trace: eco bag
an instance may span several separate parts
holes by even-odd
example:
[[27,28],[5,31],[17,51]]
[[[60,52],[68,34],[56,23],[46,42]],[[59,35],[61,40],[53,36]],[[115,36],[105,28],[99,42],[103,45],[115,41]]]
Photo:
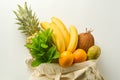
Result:
[[33,67],[30,65],[32,58],[30,57],[26,59],[26,64],[27,64],[29,69],[31,72],[31,74],[29,80],[104,80],[96,66],[97,60],[89,60],[84,62],[78,63],[73,64],[71,67],[64,68],[60,66],[58,65],[60,64],[54,63],[43,63],[41,64],[37,67]]

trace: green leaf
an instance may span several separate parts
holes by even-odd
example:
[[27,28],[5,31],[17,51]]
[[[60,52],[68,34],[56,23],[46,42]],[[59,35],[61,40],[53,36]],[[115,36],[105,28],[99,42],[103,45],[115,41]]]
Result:
[[31,62],[31,66],[35,67],[42,63],[41,61],[37,59],[38,60],[34,60]]
[[60,57],[60,52],[58,52],[57,49],[52,59],[56,59]]
[[26,44],[25,46],[29,49],[31,54],[34,59],[31,64],[33,67],[36,66],[40,65],[42,63],[49,63],[53,61],[53,60],[57,60],[58,59],[60,54],[57,50],[56,46],[52,43],[52,31],[49,29],[45,30],[41,30],[40,32],[38,32],[37,36],[36,36],[32,39],[32,43],[30,44]]
[[30,49],[32,48],[32,45],[30,44],[26,44],[25,46]]
[[51,62],[52,58],[53,57],[56,50],[56,46],[53,45],[48,51],[46,54],[48,59],[48,62]]
[[48,48],[48,45],[42,43],[41,46],[43,48]]

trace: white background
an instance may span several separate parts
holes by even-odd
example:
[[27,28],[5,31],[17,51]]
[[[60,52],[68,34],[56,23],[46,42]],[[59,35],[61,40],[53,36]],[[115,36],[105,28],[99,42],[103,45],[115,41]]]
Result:
[[18,25],[15,24],[16,20],[15,21],[15,16],[12,11],[17,9],[17,4],[23,5],[25,1],[27,1],[28,4],[33,10],[39,18],[40,21],[49,21],[52,16],[55,16],[59,18],[65,23],[68,28],[70,26],[69,25],[73,24],[78,28],[79,32],[84,32],[86,27],[89,28],[93,28],[94,30],[92,34],[93,34],[98,45],[101,47],[102,51],[100,58],[97,65],[99,69],[105,80],[120,80],[120,30],[120,0],[4,0],[0,0],[0,80],[28,80],[28,79],[30,75],[27,69],[25,62],[25,58],[26,58],[28,54],[28,50],[24,47],[25,42],[25,38],[23,34],[22,34],[17,30],[18,26]]

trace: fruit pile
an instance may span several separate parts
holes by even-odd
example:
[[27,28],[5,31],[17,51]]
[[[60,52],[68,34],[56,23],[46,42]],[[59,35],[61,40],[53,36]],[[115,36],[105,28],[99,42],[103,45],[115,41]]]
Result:
[[51,22],[41,22],[40,24],[43,29],[46,30],[50,28],[52,31],[53,29],[53,34],[51,35],[53,35],[52,39],[57,48],[58,51],[60,52],[59,63],[62,67],[68,67],[72,65],[73,63],[77,63],[92,59],[97,59],[99,57],[101,49],[100,51],[100,48],[98,46],[94,45],[94,38],[92,34],[91,35],[91,31],[87,31],[87,29],[85,33],[78,33],[78,32],[75,26],[71,25],[70,28],[70,33],[67,29],[63,22],[59,19],[55,17],[52,17],[51,20]]
[[95,45],[95,43],[94,36],[90,33],[93,31],[85,29],[87,30],[86,31],[85,33],[78,33],[77,28],[73,25],[69,26],[69,31],[64,24],[60,19],[56,17],[52,17],[51,20],[51,22],[40,22],[36,16],[32,12],[31,8],[29,8],[27,7],[27,3],[25,3],[24,7],[18,5],[18,10],[14,12],[17,17],[16,19],[19,21],[16,23],[20,25],[19,30],[22,30],[22,33],[25,33],[26,37],[26,43],[25,45],[28,49],[29,50],[32,57],[33,58],[31,64],[34,68],[42,63],[59,63],[60,66],[64,67],[68,67],[75,63],[78,63],[93,59],[97,59],[100,55],[101,51],[99,46]]

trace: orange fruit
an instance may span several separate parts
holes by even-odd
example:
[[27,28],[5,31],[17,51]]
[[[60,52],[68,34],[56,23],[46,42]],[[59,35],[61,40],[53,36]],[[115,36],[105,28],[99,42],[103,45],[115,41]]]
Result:
[[72,53],[73,52],[67,51],[63,51],[65,52],[62,52],[59,58],[59,65],[63,67],[68,67],[72,65],[73,63],[74,57]]
[[73,52],[74,58],[74,62],[77,63],[81,62],[86,61],[87,57],[87,52],[86,54],[85,50],[81,49],[78,49]]

